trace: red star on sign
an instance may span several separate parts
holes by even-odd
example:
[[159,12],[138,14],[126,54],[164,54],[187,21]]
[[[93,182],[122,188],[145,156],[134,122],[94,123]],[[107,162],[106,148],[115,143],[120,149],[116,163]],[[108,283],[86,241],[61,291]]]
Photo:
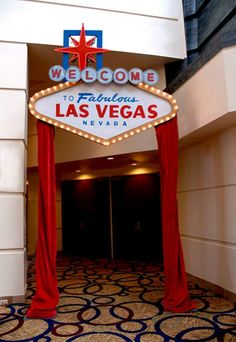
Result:
[[93,54],[101,53],[109,51],[109,50],[101,48],[96,48],[91,46],[93,43],[93,39],[89,40],[91,41],[86,42],[86,37],[84,28],[84,24],[82,24],[82,26],[80,34],[80,38],[79,42],[74,39],[71,38],[73,42],[76,46],[72,47],[57,48],[55,51],[60,52],[73,54],[74,56],[71,58],[74,60],[77,54],[78,61],[78,65],[81,71],[85,68],[87,63],[87,59],[91,57],[90,55]]
[[[96,62],[96,59],[95,59],[93,54],[89,55],[88,56],[88,61],[94,63]],[[93,38],[88,41],[87,40],[87,45],[90,46],[91,46],[95,43],[95,39],[96,39],[94,36]],[[69,61],[71,62],[75,62],[73,61],[78,60],[78,55],[76,54],[74,54],[70,59]],[[74,45],[74,46],[78,46],[79,44],[79,42],[72,37],[70,35],[70,38],[72,41]]]

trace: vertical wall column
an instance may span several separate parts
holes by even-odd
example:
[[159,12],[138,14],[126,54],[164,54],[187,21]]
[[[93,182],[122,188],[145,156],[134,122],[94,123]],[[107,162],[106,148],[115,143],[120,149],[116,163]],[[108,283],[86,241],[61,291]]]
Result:
[[26,167],[27,130],[27,45],[1,42],[0,45],[0,144],[0,237],[0,268],[1,272],[0,291],[0,298],[8,297],[9,301],[22,300],[25,294],[26,284],[26,259],[25,236],[25,201]]

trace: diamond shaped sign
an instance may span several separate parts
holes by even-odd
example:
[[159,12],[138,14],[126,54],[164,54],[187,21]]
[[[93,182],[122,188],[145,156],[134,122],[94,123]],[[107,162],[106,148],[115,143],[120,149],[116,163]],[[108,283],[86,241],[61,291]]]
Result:
[[113,83],[106,85],[97,82],[90,84],[80,82],[75,84],[67,82],[41,91],[37,93],[30,99],[29,108],[31,112],[36,118],[44,121],[76,134],[105,145],[109,145],[171,119],[176,115],[178,108],[176,101],[172,96],[154,87],[141,83],[137,86],[129,84],[124,85],[120,85]]

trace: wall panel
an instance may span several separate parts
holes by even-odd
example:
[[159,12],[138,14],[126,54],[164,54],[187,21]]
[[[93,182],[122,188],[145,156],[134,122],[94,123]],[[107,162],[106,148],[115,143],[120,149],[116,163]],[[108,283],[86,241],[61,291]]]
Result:
[[0,122],[0,135],[1,139],[26,139],[26,97],[26,93],[22,90],[12,90],[0,89],[0,99],[1,109]]
[[198,237],[204,239],[209,239],[217,241],[236,244],[235,214],[236,184],[231,186],[225,186],[214,188],[210,188],[199,190],[188,191],[179,193],[178,197],[179,201],[179,215],[181,234],[193,237]]
[[206,280],[223,288],[231,292],[236,293],[236,278],[235,274],[236,252],[236,245],[228,245],[201,240],[189,238],[190,237],[182,237],[183,248],[184,250],[186,268],[188,272],[202,279]]
[[26,271],[25,267],[25,250],[6,250],[4,251],[0,251],[0,266],[1,272],[0,293],[0,297],[9,296],[24,296],[26,288],[25,283],[25,275]]
[[0,228],[0,237],[1,235],[0,244],[0,249],[5,249],[24,248],[24,240],[25,218],[25,199],[23,195],[4,195],[0,194],[0,223],[1,221]]
[[[0,74],[0,88],[19,89],[23,89],[23,90],[27,89],[27,48],[26,44],[11,43],[5,42],[7,43],[1,42],[0,45],[0,63],[1,67]],[[7,20],[12,29],[17,32],[16,26],[11,24],[13,23],[9,20]],[[1,24],[1,32],[2,30],[2,25],[6,22],[2,17]],[[22,18],[18,18],[21,20],[21,27],[22,25]],[[1,13],[3,13],[3,9],[1,9]]]
[[199,189],[227,185],[236,184],[236,160],[235,155],[236,133],[236,129],[235,127],[209,138],[203,143],[193,145],[182,150],[179,156],[180,169],[179,170],[179,192],[194,189]]
[[179,210],[180,226],[184,247],[184,252],[187,272],[193,275],[213,283],[230,291],[236,293],[236,271],[235,267],[236,259],[236,232],[235,228],[236,198],[236,160],[235,156],[236,136],[236,126],[227,130],[219,132],[212,137],[200,143],[188,147],[180,151],[180,164],[178,198],[179,202]]
[[26,149],[23,141],[19,140],[0,140],[0,192],[15,192],[19,193],[19,192],[23,193],[25,190],[25,167]]
[[[25,234],[25,209],[26,171],[27,129],[27,45],[23,44],[4,42],[0,42],[0,62],[1,66],[0,73],[0,223],[0,268],[1,272],[0,281],[0,297],[10,297],[9,302],[14,301],[14,297],[21,297],[20,300],[24,300],[26,285],[26,258],[25,247],[26,243]],[[0,26],[5,22],[6,18],[0,20]],[[9,17],[7,21],[12,23]],[[16,26],[12,25],[17,32]],[[12,4],[11,0],[8,4]]]

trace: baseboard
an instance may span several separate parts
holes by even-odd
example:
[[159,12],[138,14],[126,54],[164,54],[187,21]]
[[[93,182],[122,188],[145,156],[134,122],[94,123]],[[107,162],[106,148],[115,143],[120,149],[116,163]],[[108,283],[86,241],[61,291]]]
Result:
[[25,303],[25,295],[21,295],[17,296],[8,296],[0,297],[0,304],[2,300],[6,303],[2,304],[4,305],[2,306],[7,305],[15,303]]
[[209,289],[219,295],[234,302],[236,302],[236,293],[231,292],[223,288],[208,281],[195,276],[187,273],[187,277],[189,281],[199,284],[201,287]]

